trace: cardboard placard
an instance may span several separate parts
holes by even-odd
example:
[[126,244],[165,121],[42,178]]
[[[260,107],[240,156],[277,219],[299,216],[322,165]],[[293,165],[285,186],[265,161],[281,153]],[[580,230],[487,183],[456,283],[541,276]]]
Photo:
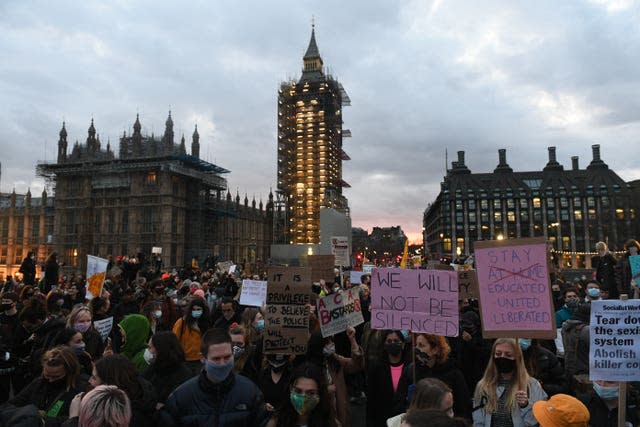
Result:
[[475,270],[458,270],[459,300],[474,299],[478,299],[478,287],[477,276]]
[[591,303],[589,362],[589,380],[622,381],[640,381],[640,300],[598,300]]
[[552,339],[556,338],[555,313],[551,291],[546,240],[542,238],[529,238],[494,241],[479,241],[474,243],[477,277],[479,285],[479,300],[484,338],[514,337]]
[[384,329],[409,330],[414,332],[456,337],[459,333],[458,286],[458,277],[456,272],[440,270],[413,270],[394,268],[378,268],[373,270],[371,281],[371,306],[372,310],[371,325],[372,329]]
[[359,293],[353,289],[345,291],[341,291],[322,298],[317,301],[317,313],[320,324],[321,332],[323,337],[331,336],[344,331],[350,326],[354,327],[364,322],[361,309]]
[[228,273],[232,265],[234,265],[233,261],[225,261],[223,262],[218,262],[217,265],[218,269],[223,273]]
[[314,282],[318,282],[322,279],[328,283],[332,283],[335,277],[334,272],[335,259],[334,255],[307,255],[307,263],[311,270],[311,280]]
[[281,353],[288,354],[306,354],[306,347],[309,335],[309,308],[311,293],[311,268],[287,267],[270,267],[268,271],[268,282],[266,299],[265,328],[263,335],[263,349],[265,354]]
[[350,260],[349,241],[348,237],[342,236],[334,236],[330,239],[331,241],[332,253],[335,257],[335,265],[343,267],[352,265],[351,264]]
[[100,335],[103,341],[105,343],[112,329],[113,325],[114,317],[113,316],[100,320],[96,320],[93,322],[93,326]]
[[266,304],[267,286],[267,282],[265,281],[243,279],[242,283],[240,299],[240,304],[248,306],[262,307]]

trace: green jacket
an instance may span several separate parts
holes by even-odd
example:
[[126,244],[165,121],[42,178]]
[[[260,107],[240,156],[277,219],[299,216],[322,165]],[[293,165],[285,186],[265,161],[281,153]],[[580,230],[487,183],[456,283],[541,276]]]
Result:
[[121,353],[128,357],[136,366],[139,371],[145,369],[148,365],[144,359],[144,352],[147,347],[149,336],[151,331],[148,319],[144,316],[139,314],[126,315],[119,325],[124,332],[124,344],[121,348]]

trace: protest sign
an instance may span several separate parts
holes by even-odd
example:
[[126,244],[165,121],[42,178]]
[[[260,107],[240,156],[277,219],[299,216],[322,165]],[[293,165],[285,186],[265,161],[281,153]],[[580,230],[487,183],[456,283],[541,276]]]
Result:
[[364,322],[360,304],[359,293],[352,289],[338,292],[317,300],[317,316],[320,323],[321,332],[323,337],[331,336],[344,331],[350,326],[356,326]]
[[270,267],[268,271],[268,282],[266,299],[265,328],[263,335],[263,346],[265,354],[281,353],[290,354],[305,354],[309,333],[309,308],[311,293],[311,268]]
[[87,278],[86,299],[90,300],[101,295],[103,284],[106,277],[107,268],[109,260],[97,257],[91,255],[87,255],[87,272],[86,276]]
[[361,277],[366,274],[365,273],[361,271],[357,271],[351,270],[350,273],[350,281],[352,285],[360,285],[361,283]]
[[332,254],[335,256],[335,265],[344,267],[345,266],[351,266],[350,257],[349,242],[348,237],[340,236],[332,236],[331,239]]
[[229,267],[228,272],[230,274],[235,274],[236,272],[237,265],[234,264]]
[[459,300],[474,299],[478,299],[478,286],[476,272],[473,270],[458,270]]
[[548,266],[547,245],[544,238],[528,238],[497,241],[479,241],[474,244],[476,259],[476,269],[479,286],[479,300],[484,338],[514,337],[552,339],[556,338],[555,313],[552,301]]
[[444,336],[457,337],[459,329],[458,293],[457,273],[452,271],[434,270],[411,270],[395,268],[379,268],[373,270],[371,281],[371,305],[372,309],[371,328],[379,329],[409,330],[413,332],[426,333]]
[[363,273],[366,274],[370,274],[372,273],[375,266],[374,264],[364,264],[362,268]]
[[241,305],[261,307],[265,305],[267,290],[267,281],[261,281],[244,279],[242,282],[240,301]]
[[334,255],[307,255],[307,264],[311,269],[311,280],[314,282],[318,282],[322,279],[329,283],[333,282],[335,277],[334,272],[335,259]]
[[114,318],[113,316],[100,320],[96,320],[93,322],[93,326],[100,335],[104,343],[111,332],[113,326],[113,322]]
[[219,270],[223,273],[228,273],[232,265],[233,266],[234,265],[233,261],[226,261],[222,262],[218,262],[217,266]]
[[622,381],[640,381],[640,300],[598,300],[591,303],[589,362],[589,380]]

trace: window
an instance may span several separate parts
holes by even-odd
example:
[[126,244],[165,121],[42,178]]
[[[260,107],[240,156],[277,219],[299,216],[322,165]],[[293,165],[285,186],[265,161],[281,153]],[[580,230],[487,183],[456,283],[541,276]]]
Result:
[[486,210],[488,209],[488,201],[486,199],[482,199],[484,200],[481,200],[481,209]]
[[552,198],[547,198],[547,206],[548,208],[552,208],[555,207],[555,200]]
[[498,223],[502,222],[502,213],[500,212],[494,212],[494,222]]
[[[110,233],[114,233],[115,227],[115,214],[113,210],[110,210],[107,215],[107,232]],[[111,254],[113,250],[107,252],[107,253]]]
[[493,203],[494,210],[501,210],[501,200],[494,200]]
[[615,211],[616,218],[620,220],[624,220],[624,210],[621,208],[616,208]]
[[541,206],[541,199],[538,197],[534,197],[532,201],[534,209],[535,208],[540,208]]
[[528,200],[524,199],[520,199],[520,208],[523,209],[528,209]]
[[31,239],[32,241],[36,241],[38,239],[40,227],[40,217],[38,216],[33,216],[31,219]]
[[23,257],[23,249],[21,248],[16,248],[15,251],[14,264],[21,264]]
[[515,212],[513,211],[508,211],[507,214],[507,220],[510,222],[515,222],[516,218]]
[[574,207],[580,207],[582,206],[581,199],[580,197],[574,197],[573,199]]
[[95,226],[94,232],[97,234],[101,233],[101,213],[102,212],[98,211],[95,213],[95,217],[94,228]]
[[152,172],[148,172],[146,179],[146,184],[149,185],[155,185],[157,182],[157,173],[154,171],[150,171]]
[[582,220],[582,211],[578,209],[577,209],[575,210],[574,211],[574,216],[575,220]]
[[8,249],[5,247],[4,247],[0,249],[0,264],[4,265],[5,264],[7,263],[7,255]]
[[[129,231],[129,219],[128,210],[123,210],[122,212],[121,225],[121,232],[124,233],[128,233]],[[123,251],[122,254],[126,254],[126,251]]]
[[16,239],[16,240],[21,241],[24,237],[24,218],[22,217],[17,217],[16,222],[17,222]]

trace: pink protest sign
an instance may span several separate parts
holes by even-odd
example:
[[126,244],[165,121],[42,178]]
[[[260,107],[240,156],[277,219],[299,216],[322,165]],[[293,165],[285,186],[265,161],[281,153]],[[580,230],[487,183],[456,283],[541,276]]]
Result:
[[458,306],[458,275],[455,271],[388,268],[377,268],[372,271],[371,282],[371,308],[372,312],[371,325],[372,329],[384,329],[407,330],[414,332],[456,337],[459,331],[458,322],[459,313]]
[[528,239],[512,239],[500,241],[479,241],[474,243],[476,268],[479,285],[479,297],[484,338],[512,337],[535,338],[547,338],[552,339],[556,337],[555,315],[552,301],[549,277],[547,245],[543,238],[532,238]]

